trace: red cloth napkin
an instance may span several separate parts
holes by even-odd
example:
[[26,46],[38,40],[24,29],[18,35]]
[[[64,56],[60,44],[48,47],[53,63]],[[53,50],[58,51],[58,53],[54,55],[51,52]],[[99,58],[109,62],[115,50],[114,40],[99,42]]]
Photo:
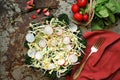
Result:
[[90,53],[90,49],[92,45],[93,45],[95,40],[97,40],[99,36],[101,36],[105,37],[105,41],[104,42],[98,51],[98,52],[95,53],[91,55],[84,67],[82,71],[77,79],[78,80],[120,80],[120,34],[115,33],[110,31],[95,31],[91,32],[86,32],[84,33],[84,37],[87,41],[87,48],[85,50],[86,55],[84,57],[82,62],[81,63],[81,64],[74,66],[73,70],[72,71],[71,75],[67,76],[66,79],[67,80],[73,80],[73,76],[75,71],[79,68],[82,63],[88,55]]

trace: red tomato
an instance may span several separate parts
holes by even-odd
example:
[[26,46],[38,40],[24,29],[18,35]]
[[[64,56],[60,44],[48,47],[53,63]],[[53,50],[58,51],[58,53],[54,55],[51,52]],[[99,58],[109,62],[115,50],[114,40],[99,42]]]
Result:
[[86,22],[88,21],[89,17],[89,15],[88,14],[84,14],[83,17],[83,21]]
[[72,12],[75,13],[79,12],[79,6],[77,4],[73,4],[71,8]]
[[86,6],[88,1],[86,0],[77,0],[77,3],[79,7],[85,7]]
[[80,13],[75,13],[74,15],[74,19],[78,21],[82,21],[83,19],[83,15]]

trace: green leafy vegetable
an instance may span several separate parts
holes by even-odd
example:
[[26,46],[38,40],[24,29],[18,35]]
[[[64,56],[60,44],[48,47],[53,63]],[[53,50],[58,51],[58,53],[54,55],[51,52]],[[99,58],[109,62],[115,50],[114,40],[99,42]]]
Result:
[[110,8],[108,9],[111,9],[112,12],[116,13],[120,13],[120,1],[116,0],[109,0],[109,4],[110,4],[114,5],[112,6],[116,8],[115,9],[113,12],[112,9],[109,5]]
[[97,19],[94,21],[93,21],[91,29],[94,30],[100,30],[104,29],[104,24],[102,19],[98,18],[98,21]]
[[120,2],[116,0],[96,0],[95,11],[95,15],[93,19],[92,26],[92,28],[90,29],[95,30],[99,30],[104,29],[108,26],[115,23],[117,20],[117,18],[116,13],[118,15],[119,14],[120,16]]
[[58,17],[59,20],[62,21],[63,21],[67,24],[69,24],[69,20],[68,16],[64,13],[62,15],[61,13]]
[[97,0],[96,4],[103,4],[107,2],[109,0]]
[[25,55],[25,63],[29,65],[31,65],[33,61],[32,62],[32,58],[27,55]]
[[109,15],[109,20],[113,23],[115,23],[116,20],[114,15],[115,14],[109,13],[110,17]]
[[99,11],[98,14],[103,18],[110,16],[109,15],[108,10],[103,6],[101,6]]
[[24,48],[25,46],[28,50],[29,49],[28,42],[26,40],[24,43]]

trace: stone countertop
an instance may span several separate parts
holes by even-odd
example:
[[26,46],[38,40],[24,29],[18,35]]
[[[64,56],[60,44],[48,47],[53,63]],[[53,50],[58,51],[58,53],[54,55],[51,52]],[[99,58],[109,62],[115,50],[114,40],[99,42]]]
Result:
[[[43,73],[39,71],[36,71],[32,69],[25,66],[23,55],[24,57],[25,53],[26,55],[27,49],[25,49],[23,43],[25,39],[25,35],[27,31],[27,27],[31,21],[40,22],[38,21],[43,21],[45,17],[42,13],[37,16],[37,17],[38,18],[33,20],[31,17],[34,13],[35,15],[35,11],[29,12],[27,12],[25,8],[27,0],[0,0],[0,80],[65,80],[64,78],[56,79],[51,79],[47,77],[43,76]],[[53,12],[56,16],[62,13],[65,13],[69,15],[69,17],[71,13],[70,8],[71,10],[71,4],[73,4],[75,0],[51,0],[55,2],[51,3],[51,4],[55,4],[53,5],[58,7],[52,9],[51,12],[52,14]],[[107,29],[118,33],[120,33],[120,20],[119,20],[114,27],[110,27],[110,29]],[[87,29],[82,27],[83,32],[88,31],[90,31],[90,29]],[[45,0],[47,1],[49,1],[45,3],[49,3],[50,0]],[[40,7],[41,9],[41,6],[38,6],[38,8]],[[42,5],[42,2],[41,3]]]

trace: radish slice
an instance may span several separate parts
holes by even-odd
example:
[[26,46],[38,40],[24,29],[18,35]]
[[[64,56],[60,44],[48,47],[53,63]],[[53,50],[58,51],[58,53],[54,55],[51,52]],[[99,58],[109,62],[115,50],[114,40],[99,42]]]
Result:
[[57,40],[52,40],[51,43],[52,46],[56,46],[58,44]]
[[65,63],[65,59],[59,59],[58,61],[58,65],[63,66]]
[[27,53],[29,57],[32,57],[33,58],[35,54],[36,50],[35,52],[35,49],[29,49]]
[[50,14],[50,12],[48,11],[46,12],[44,12],[45,17],[46,16],[49,16]]
[[55,64],[51,63],[50,63],[48,67],[49,70],[52,69],[56,68]]
[[48,10],[48,8],[44,8],[46,9],[43,9],[43,13],[47,12]]
[[52,27],[49,26],[51,25],[46,25],[45,30],[44,28],[44,33],[50,35],[54,32],[53,31]]
[[31,8],[34,8],[28,5],[26,6],[27,10],[33,9]]
[[78,61],[78,57],[74,54],[71,54],[68,59],[70,62],[74,63]]
[[36,12],[38,15],[40,13],[41,9],[37,9]]
[[65,46],[65,47],[69,52],[72,48],[72,46],[68,44],[68,45]]
[[29,42],[33,42],[35,39],[34,35],[32,33],[28,33],[26,36],[26,40]]
[[69,44],[70,42],[70,37],[67,36],[63,38],[63,43],[65,44]]
[[43,58],[43,55],[41,51],[37,51],[39,52],[36,52],[35,57],[35,59],[40,60]]
[[39,46],[43,48],[46,47],[46,40],[45,39],[41,39],[38,44]]
[[62,28],[58,27],[57,28],[56,26],[55,31],[57,35],[62,35],[63,31]]

